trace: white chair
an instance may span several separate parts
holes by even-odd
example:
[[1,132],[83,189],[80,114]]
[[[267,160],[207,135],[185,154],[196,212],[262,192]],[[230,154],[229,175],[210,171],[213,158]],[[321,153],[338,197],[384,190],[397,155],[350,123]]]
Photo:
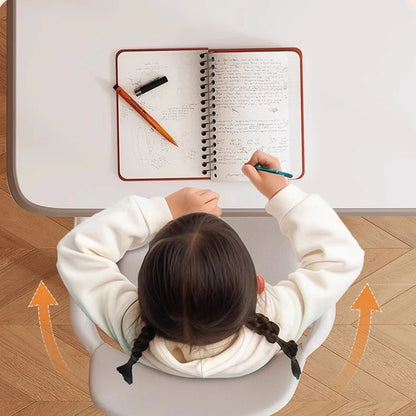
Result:
[[[231,378],[203,379],[174,376],[140,364],[140,359],[133,367],[133,384],[129,386],[115,368],[126,362],[129,358],[126,354],[112,347],[103,341],[95,326],[70,297],[70,319],[73,331],[90,354],[90,372],[89,387],[92,400],[101,410],[112,416],[133,416],[137,415],[158,416],[269,416],[281,409],[288,403],[294,394],[299,381],[292,375],[290,361],[283,353],[273,357],[265,366],[253,373],[240,377]],[[280,233],[276,220],[271,217],[226,217],[221,218],[234,227],[248,248],[255,264],[257,273],[262,275],[270,284],[276,284],[299,266],[287,238]],[[335,304],[312,325],[307,336],[299,346],[297,360],[302,370],[307,357],[324,342],[331,330],[334,322],[336,309]],[[137,275],[148,246],[129,251],[118,263],[120,271],[137,286]],[[261,247],[253,241],[253,235],[262,235]],[[89,218],[76,217],[74,226]]]

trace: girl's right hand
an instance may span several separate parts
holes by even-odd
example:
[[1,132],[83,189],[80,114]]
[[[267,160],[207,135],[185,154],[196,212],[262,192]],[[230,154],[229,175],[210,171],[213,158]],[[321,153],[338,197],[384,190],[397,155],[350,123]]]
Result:
[[285,176],[278,174],[258,170],[254,167],[256,164],[260,164],[264,167],[277,170],[281,170],[281,165],[278,159],[260,150],[256,150],[249,161],[242,166],[241,170],[250,180],[259,191],[269,199],[270,199],[289,184]]

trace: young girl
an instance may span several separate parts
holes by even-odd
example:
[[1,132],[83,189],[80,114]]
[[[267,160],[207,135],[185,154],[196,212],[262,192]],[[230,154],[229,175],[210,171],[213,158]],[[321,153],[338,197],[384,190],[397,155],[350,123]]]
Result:
[[[300,368],[296,360],[297,342],[307,328],[331,306],[335,304],[359,275],[363,266],[364,252],[333,209],[318,194],[308,194],[282,176],[254,169],[256,163],[274,169],[282,169],[277,158],[258,150],[241,170],[268,200],[265,210],[276,219],[282,233],[288,237],[302,266],[273,287],[256,274],[255,266],[246,247],[233,228],[220,218],[219,195],[208,189],[184,188],[165,197],[147,198],[131,195],[84,221],[68,233],[57,245],[57,269],[71,296],[88,317],[123,348],[130,358],[126,364],[117,368],[127,383],[132,384],[132,365],[139,360],[144,364],[171,374],[185,377],[224,378],[246,375],[262,367],[281,350],[290,358],[292,373],[296,378],[300,378]],[[148,244],[149,249],[138,272],[138,288],[121,274],[116,264],[126,252]]]

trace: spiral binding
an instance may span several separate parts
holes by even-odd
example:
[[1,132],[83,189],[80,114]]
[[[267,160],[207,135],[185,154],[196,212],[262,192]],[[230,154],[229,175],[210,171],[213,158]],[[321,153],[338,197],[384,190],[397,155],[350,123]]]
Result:
[[[215,82],[214,78],[215,60],[213,55],[209,57],[209,53],[205,52],[200,54],[201,61],[200,62],[201,67],[200,72],[203,75],[200,77],[201,83],[201,114],[202,112],[201,119],[202,136],[204,136],[201,141],[205,145],[201,147],[203,152],[202,157],[203,160],[202,165],[203,169],[201,174],[205,175],[209,174],[209,172],[217,169],[215,164],[217,160],[215,157],[216,153],[216,149],[212,149],[216,147],[215,136],[216,127],[212,125],[216,123],[215,117],[215,94],[215,87],[214,89]],[[217,177],[216,172],[213,176]]]

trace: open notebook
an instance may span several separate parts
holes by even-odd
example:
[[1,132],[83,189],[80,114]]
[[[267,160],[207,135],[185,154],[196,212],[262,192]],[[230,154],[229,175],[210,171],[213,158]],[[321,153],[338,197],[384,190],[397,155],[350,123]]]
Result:
[[[169,142],[156,131],[117,94],[118,173],[121,180],[211,179],[217,181],[246,181],[250,180],[241,172],[241,166],[248,161],[255,150],[259,149],[276,157],[281,161],[282,170],[294,174],[293,179],[299,179],[304,173],[302,70],[302,56],[299,49],[292,48],[213,50],[203,48],[199,49],[138,50],[124,49],[116,53],[116,82],[140,104],[175,140],[178,147]],[[135,88],[161,76],[167,76],[168,82],[138,97],[134,93]]]

